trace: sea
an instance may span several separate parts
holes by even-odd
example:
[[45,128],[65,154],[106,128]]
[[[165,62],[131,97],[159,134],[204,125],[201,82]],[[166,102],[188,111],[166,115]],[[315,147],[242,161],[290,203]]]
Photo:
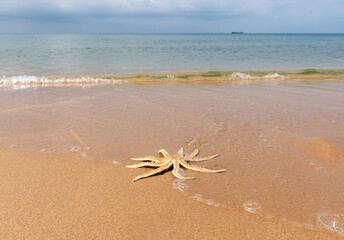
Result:
[[235,34],[225,33],[223,34],[0,34],[0,77],[27,76],[75,76],[141,73],[153,73],[199,71],[220,70],[265,70],[286,69],[329,68],[344,68],[344,34]]

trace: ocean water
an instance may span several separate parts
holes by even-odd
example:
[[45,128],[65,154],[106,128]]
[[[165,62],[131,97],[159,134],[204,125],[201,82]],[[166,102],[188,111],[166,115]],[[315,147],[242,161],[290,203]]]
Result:
[[68,34],[64,35],[58,34],[0,34],[0,77],[7,77],[27,75],[32,76],[52,76],[124,74],[130,73],[198,71],[219,70],[263,70],[286,69],[321,68],[344,68],[344,34],[243,34],[239,35],[227,34]]

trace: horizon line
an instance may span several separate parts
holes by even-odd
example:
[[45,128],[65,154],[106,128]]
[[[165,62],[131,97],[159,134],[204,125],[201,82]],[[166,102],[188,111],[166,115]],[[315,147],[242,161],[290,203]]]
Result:
[[236,35],[238,34],[233,34],[233,32],[241,32],[244,34],[344,34],[344,32],[248,32],[236,31],[233,31],[229,32],[0,32],[0,34],[231,34]]

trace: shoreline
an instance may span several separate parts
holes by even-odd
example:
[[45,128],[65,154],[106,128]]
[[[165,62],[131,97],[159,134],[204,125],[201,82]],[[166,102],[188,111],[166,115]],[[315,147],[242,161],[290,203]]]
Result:
[[33,85],[42,86],[51,85],[72,85],[105,84],[152,84],[175,83],[179,83],[183,84],[190,83],[253,83],[265,81],[279,81],[308,80],[312,81],[317,80],[331,80],[344,79],[344,69],[300,69],[296,70],[252,70],[242,71],[238,70],[228,71],[208,71],[186,72],[162,73],[145,73],[123,74],[97,75],[48,76],[29,76],[25,75],[6,77],[0,77],[0,86]]

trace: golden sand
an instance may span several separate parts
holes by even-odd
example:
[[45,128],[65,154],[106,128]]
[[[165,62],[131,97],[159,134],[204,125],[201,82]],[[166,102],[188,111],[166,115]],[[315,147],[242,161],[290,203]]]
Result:
[[170,187],[171,179],[162,178],[156,179],[151,178],[140,182],[134,183],[130,181],[136,174],[132,171],[111,163],[85,160],[76,154],[39,154],[0,149],[0,158],[1,195],[0,199],[1,211],[0,239],[163,239],[302,239],[340,239],[337,235],[326,230],[312,230],[294,225],[275,219],[270,219],[246,212],[240,208],[224,209],[220,207],[209,206],[203,203],[195,201]]
[[[186,239],[336,239],[343,236],[328,229],[334,225],[335,230],[343,225],[344,149],[344,103],[343,99],[344,86],[342,81],[296,81],[284,84],[277,81],[242,85],[225,83],[213,84],[132,85],[77,87],[72,86],[27,88],[18,90],[10,88],[0,88],[0,160],[1,212],[0,239],[159,239],[163,238]],[[128,169],[123,166],[133,162],[128,158],[151,155],[157,156],[156,150],[164,148],[173,155],[182,145],[188,153],[197,148],[201,150],[200,158],[220,152],[219,158],[196,164],[211,169],[228,169],[223,173],[201,173],[185,170],[187,175],[196,180],[176,181],[174,176],[168,172],[132,183],[133,178],[150,170],[147,169]]]

